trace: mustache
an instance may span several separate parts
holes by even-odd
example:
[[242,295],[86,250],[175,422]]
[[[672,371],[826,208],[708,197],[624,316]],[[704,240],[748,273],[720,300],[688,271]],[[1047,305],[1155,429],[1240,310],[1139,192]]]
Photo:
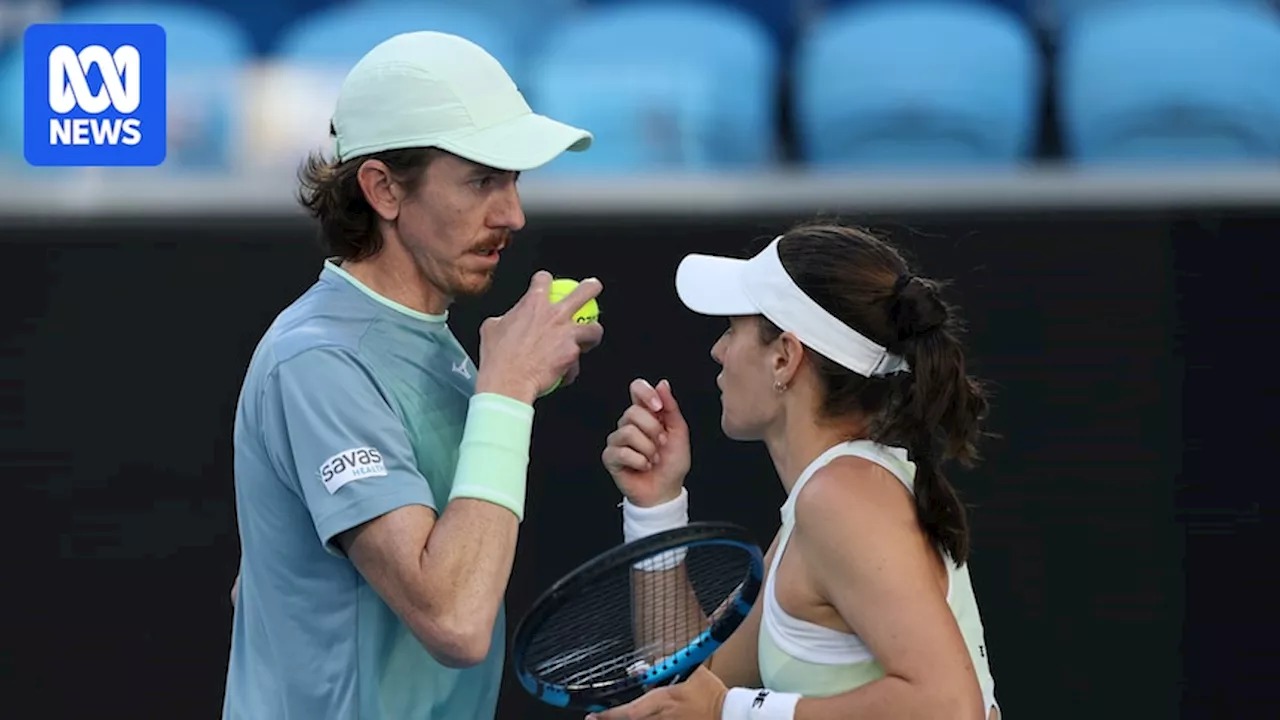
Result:
[[513,234],[509,231],[500,231],[485,241],[477,244],[472,249],[472,251],[480,251],[492,249],[509,245]]

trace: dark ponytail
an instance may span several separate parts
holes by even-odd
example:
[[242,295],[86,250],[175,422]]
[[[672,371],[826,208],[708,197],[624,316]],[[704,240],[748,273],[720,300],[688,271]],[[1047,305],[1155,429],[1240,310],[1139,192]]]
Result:
[[[960,565],[967,561],[970,547],[966,507],[942,470],[944,462],[954,460],[970,468],[980,459],[978,444],[983,435],[982,425],[989,408],[984,386],[967,374],[965,353],[960,337],[964,330],[956,309],[942,299],[943,283],[915,276],[894,246],[864,230],[837,225],[803,225],[786,233],[778,249],[783,266],[799,286],[821,307],[891,352],[903,355],[911,365],[911,372],[867,379],[816,353],[811,355],[826,392],[821,411],[826,418],[870,417],[871,423],[865,434],[877,442],[907,448],[917,469],[913,487],[918,521],[933,544]],[[776,338],[782,331],[761,317],[761,336],[766,342]]]
[[979,382],[967,374],[965,353],[959,338],[962,328],[954,309],[941,298],[942,284],[903,273],[895,284],[895,293],[887,308],[897,336],[890,347],[905,356],[912,370],[898,379],[895,397],[874,434],[905,443],[917,467],[914,486],[918,519],[933,541],[960,565],[967,560],[970,546],[967,513],[954,487],[948,481],[942,469],[944,461],[955,460],[970,468],[980,459],[978,444],[982,436],[981,423],[988,411],[987,395]]

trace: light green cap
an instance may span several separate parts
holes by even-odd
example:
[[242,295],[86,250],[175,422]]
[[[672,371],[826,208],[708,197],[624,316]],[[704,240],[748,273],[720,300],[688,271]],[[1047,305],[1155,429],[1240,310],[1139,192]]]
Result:
[[422,30],[393,36],[369,51],[348,73],[341,88],[333,117],[337,158],[341,161],[381,151],[418,147],[436,147],[480,164],[503,170],[524,171],[544,165],[565,151],[584,151],[593,142],[591,133],[534,113],[500,62],[477,44],[456,35]]

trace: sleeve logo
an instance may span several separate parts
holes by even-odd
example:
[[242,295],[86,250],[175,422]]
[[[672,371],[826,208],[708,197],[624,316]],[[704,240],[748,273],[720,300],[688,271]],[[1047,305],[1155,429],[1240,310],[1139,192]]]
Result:
[[340,488],[353,481],[368,478],[386,476],[387,472],[381,453],[375,447],[359,447],[343,451],[326,460],[319,468],[319,475],[325,487],[330,494],[336,493]]

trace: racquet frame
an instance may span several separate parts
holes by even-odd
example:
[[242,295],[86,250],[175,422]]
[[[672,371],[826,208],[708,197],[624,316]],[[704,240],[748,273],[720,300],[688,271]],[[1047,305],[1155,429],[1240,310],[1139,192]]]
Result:
[[[756,601],[763,583],[763,558],[761,548],[751,541],[745,529],[735,524],[722,522],[695,522],[617,546],[594,557],[564,576],[543,593],[519,622],[513,638],[512,663],[521,685],[533,696],[550,705],[596,712],[629,702],[654,687],[683,681],[715,651],[743,622]],[[585,686],[571,687],[547,682],[533,674],[525,663],[526,650],[545,620],[602,576],[669,551],[707,545],[726,545],[740,548],[749,558],[749,568],[738,589],[733,604],[714,616],[710,625],[691,642],[640,673],[621,679]]]

